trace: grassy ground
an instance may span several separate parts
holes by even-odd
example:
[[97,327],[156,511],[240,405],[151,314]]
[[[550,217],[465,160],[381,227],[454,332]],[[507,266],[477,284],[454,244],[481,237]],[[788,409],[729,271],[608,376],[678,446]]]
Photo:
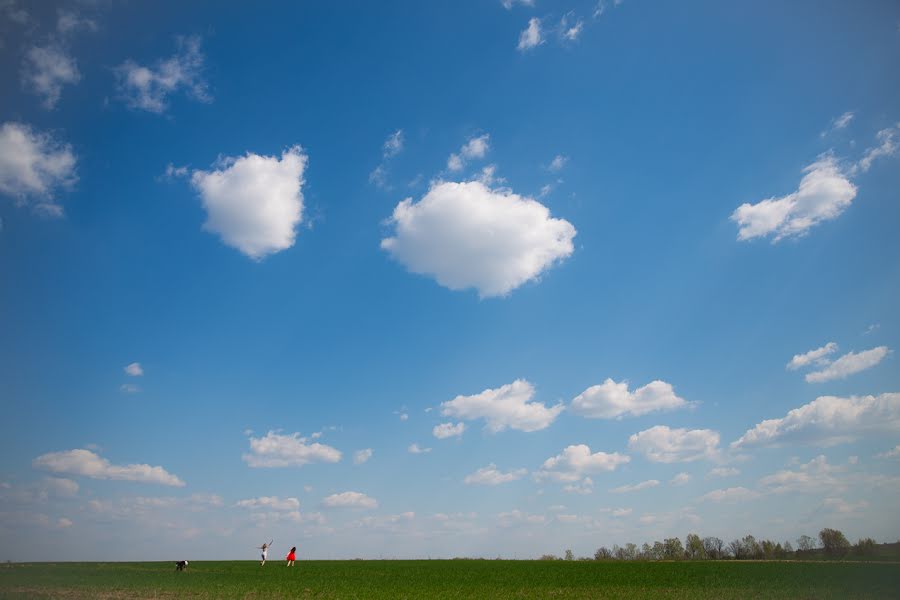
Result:
[[256,562],[192,562],[185,573],[175,573],[173,563],[31,563],[0,567],[0,598],[132,599],[293,598],[498,598],[622,598],[725,599],[900,598],[900,564],[789,562],[581,562],[452,560],[448,561],[312,561],[299,563],[292,570],[277,561],[260,568]]

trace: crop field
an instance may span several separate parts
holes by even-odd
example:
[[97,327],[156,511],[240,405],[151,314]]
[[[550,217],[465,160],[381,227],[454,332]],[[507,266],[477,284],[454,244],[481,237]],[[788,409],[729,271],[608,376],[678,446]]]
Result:
[[173,563],[154,562],[132,563],[29,563],[0,566],[0,598],[130,599],[295,598],[511,598],[679,598],[690,599],[803,598],[900,598],[900,564],[837,562],[771,562],[727,561],[639,562],[462,560],[382,561],[308,561],[289,568],[275,561],[263,567],[253,561],[192,562],[186,572],[175,573]]

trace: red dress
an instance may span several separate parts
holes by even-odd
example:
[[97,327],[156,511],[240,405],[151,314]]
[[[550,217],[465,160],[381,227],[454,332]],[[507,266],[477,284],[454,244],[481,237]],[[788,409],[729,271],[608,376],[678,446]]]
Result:
[[287,557],[286,560],[291,561],[295,561],[295,554],[294,552],[290,552]]

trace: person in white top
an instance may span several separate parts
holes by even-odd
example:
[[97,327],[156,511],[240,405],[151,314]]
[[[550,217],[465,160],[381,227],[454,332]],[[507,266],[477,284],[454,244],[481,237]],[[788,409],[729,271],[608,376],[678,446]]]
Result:
[[265,562],[266,562],[268,550],[271,546],[274,540],[269,541],[271,542],[265,543],[257,549],[261,549],[261,566],[264,566]]

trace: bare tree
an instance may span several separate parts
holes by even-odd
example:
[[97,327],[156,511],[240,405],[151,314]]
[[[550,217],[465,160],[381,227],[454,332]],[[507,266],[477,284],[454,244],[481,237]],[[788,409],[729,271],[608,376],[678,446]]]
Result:
[[816,547],[816,543],[815,539],[807,535],[802,535],[797,541],[799,551],[806,552],[813,551]]
[[719,559],[724,558],[724,542],[720,539],[716,537],[707,537],[703,539],[703,545],[704,551],[707,557],[713,559]]
[[568,548],[565,552],[565,556],[564,560],[571,561],[575,560],[574,559],[574,555],[572,550]]

